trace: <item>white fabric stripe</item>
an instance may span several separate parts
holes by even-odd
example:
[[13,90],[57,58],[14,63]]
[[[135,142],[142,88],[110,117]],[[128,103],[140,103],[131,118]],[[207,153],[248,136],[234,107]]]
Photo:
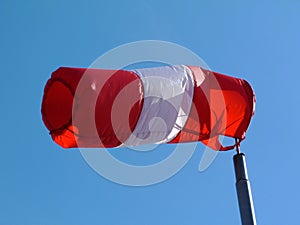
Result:
[[144,89],[144,102],[142,110],[134,131],[124,144],[126,146],[136,146],[146,144],[154,144],[167,143],[176,137],[185,124],[187,120],[191,107],[194,90],[194,82],[192,72],[189,68],[183,65],[178,65],[174,66],[170,66],[142,69],[138,69],[133,71],[139,76],[142,81]]

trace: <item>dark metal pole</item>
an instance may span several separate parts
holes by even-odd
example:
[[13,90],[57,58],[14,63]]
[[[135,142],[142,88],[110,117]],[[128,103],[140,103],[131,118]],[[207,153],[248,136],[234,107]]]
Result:
[[239,207],[242,224],[243,225],[256,225],[256,221],[253,203],[251,189],[248,177],[246,165],[245,156],[243,153],[238,153],[233,157],[236,179],[236,188],[238,197]]

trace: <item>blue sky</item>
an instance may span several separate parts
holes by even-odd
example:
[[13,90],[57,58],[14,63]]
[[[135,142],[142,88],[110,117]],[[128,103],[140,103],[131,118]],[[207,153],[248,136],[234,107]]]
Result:
[[[0,225],[75,225],[88,224],[119,225],[152,224],[202,224],[206,225],[227,224],[240,224],[232,159],[234,151],[219,153],[212,165],[201,174],[197,169],[205,146],[199,144],[192,158],[182,170],[167,181],[147,187],[127,187],[110,182],[97,174],[84,161],[78,150],[64,151],[52,142],[41,120],[40,108],[43,88],[52,71],[61,66],[87,67],[99,56],[118,45],[140,40],[153,39],[173,42],[188,48],[200,56],[213,70],[243,78],[251,83],[257,95],[257,110],[241,150],[246,153],[258,224],[299,225],[300,198],[298,130],[299,126],[299,83],[300,33],[299,29],[300,13],[300,2],[295,0],[257,1],[248,2],[235,0],[231,1],[160,1],[156,0],[144,1],[133,0],[123,1],[68,1],[0,0],[0,20],[1,104],[0,119],[1,123],[0,192]],[[169,150],[169,146],[162,146],[160,151]]]

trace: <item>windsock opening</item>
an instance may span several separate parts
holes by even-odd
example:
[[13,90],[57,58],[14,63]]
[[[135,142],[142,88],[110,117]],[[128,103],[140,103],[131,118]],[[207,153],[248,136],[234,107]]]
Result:
[[73,91],[64,81],[57,79],[53,79],[48,82],[45,89],[45,94],[43,98],[42,111],[43,119],[47,128],[48,128],[51,134],[56,133],[60,133],[66,128],[71,125],[72,119],[72,114],[73,100],[74,96]]

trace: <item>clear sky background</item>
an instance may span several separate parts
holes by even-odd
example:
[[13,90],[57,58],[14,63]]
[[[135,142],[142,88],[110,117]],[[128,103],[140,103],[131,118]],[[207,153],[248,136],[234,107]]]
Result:
[[0,0],[0,25],[1,103],[0,118],[1,124],[0,135],[1,145],[0,168],[0,225],[155,225],[191,225],[196,224],[211,225],[240,224],[232,159],[234,151],[219,154],[211,166],[201,174],[197,169],[205,146],[199,144],[193,157],[181,171],[167,181],[147,187],[127,187],[110,182],[97,174],[84,161],[78,150],[65,151],[53,143],[41,119],[40,108],[44,85],[51,73],[60,66],[87,67],[99,56],[118,45],[145,39],[155,39],[174,42],[188,48],[199,55],[213,70],[243,78],[251,83],[257,95],[257,110],[241,149],[246,154],[258,224],[268,225],[299,225],[300,187],[299,111],[300,7],[300,0],[216,1],[169,1],[147,0],[108,1],[94,0],[89,1],[65,0],[38,1],[34,0]]

